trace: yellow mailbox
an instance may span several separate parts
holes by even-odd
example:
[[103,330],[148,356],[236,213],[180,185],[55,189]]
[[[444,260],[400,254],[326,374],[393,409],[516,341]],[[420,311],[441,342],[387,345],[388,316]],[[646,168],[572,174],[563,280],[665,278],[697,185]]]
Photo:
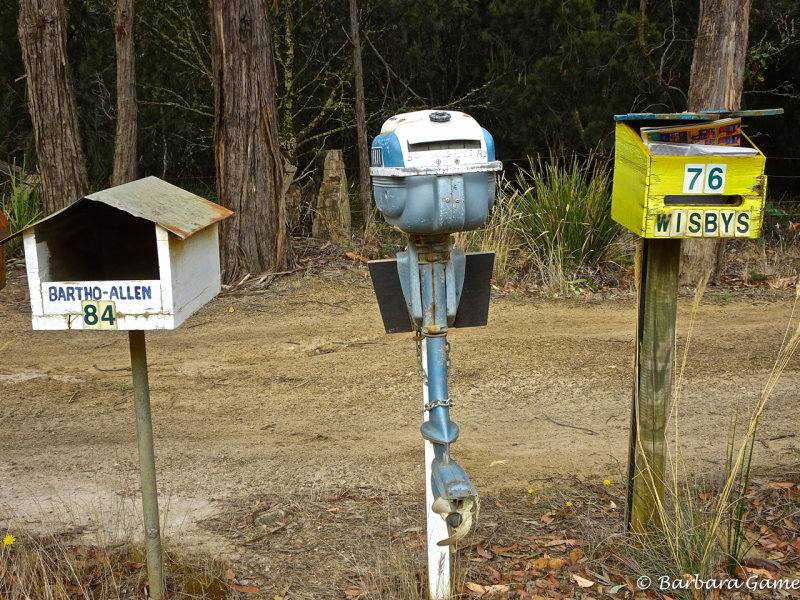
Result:
[[[760,236],[766,191],[765,157],[746,135],[737,128],[738,145],[714,145],[702,137],[717,125],[720,135],[724,135],[724,122],[738,122],[734,119],[720,120],[720,116],[759,116],[783,112],[778,108],[774,111],[740,111],[733,113],[689,113],[617,115],[612,203],[612,218],[642,238],[756,238]],[[661,136],[653,134],[648,138],[648,131],[659,131]]]

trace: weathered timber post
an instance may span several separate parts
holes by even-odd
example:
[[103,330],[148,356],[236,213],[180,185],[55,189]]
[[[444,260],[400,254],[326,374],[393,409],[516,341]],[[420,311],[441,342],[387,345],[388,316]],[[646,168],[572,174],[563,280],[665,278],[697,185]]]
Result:
[[641,239],[639,251],[642,256],[637,260],[639,288],[634,388],[630,436],[627,515],[626,521],[631,531],[638,532],[650,531],[661,524],[659,504],[663,498],[666,446],[666,427],[670,412],[674,363],[677,307],[678,271],[681,241],[677,239]]
[[351,231],[351,217],[347,182],[343,159],[341,150],[330,150],[324,152],[319,160],[319,164],[321,169],[319,190],[317,198],[312,227],[312,237],[329,239],[335,246],[349,246]]

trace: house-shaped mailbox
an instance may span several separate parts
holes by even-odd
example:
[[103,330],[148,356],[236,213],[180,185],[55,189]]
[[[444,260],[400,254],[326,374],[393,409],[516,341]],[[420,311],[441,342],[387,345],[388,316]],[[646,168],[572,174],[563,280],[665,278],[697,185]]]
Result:
[[[760,111],[751,111],[655,114],[641,113],[616,116],[615,155],[612,201],[612,219],[643,238],[756,238],[760,236],[766,192],[765,156],[742,131],[740,147],[673,143],[645,143],[640,128],[644,126],[657,127],[678,126],[702,128],[703,123],[726,117],[768,116],[783,113],[782,108]],[[683,150],[691,155],[679,155]]]
[[218,223],[232,214],[229,210],[154,177],[149,177],[91,194],[13,235],[23,235],[27,274],[31,301],[33,329],[109,329],[132,330],[173,329],[217,294],[221,289],[218,232]]

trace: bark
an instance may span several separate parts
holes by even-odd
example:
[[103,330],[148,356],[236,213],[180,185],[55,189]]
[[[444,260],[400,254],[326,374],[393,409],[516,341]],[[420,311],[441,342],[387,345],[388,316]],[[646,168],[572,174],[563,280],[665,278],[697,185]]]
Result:
[[116,0],[114,31],[116,42],[117,84],[117,115],[112,186],[120,185],[136,179],[137,155],[136,149],[137,141],[137,116],[135,62],[133,30],[134,20],[134,0]]
[[349,0],[351,36],[353,47],[353,55],[356,101],[357,144],[359,161],[359,192],[364,228],[367,232],[372,219],[372,204],[371,183],[369,169],[369,154],[367,144],[364,85],[363,78],[363,70],[360,41],[360,35],[358,19],[357,0]]
[[[751,0],[701,0],[700,15],[692,65],[688,101],[688,111],[715,110],[736,110],[740,108],[743,85],[746,53],[748,41]],[[709,273],[712,282],[718,281],[724,262],[724,241],[708,239],[685,239],[682,244],[680,285],[695,285]]]
[[212,61],[215,96],[215,123],[214,138],[218,201],[236,213],[221,224],[221,264],[223,280],[230,283],[239,274],[287,270],[293,263],[285,212],[284,163],[280,153],[275,95],[276,76],[268,4],[257,0],[210,0],[212,36]]
[[39,171],[41,176],[43,209],[45,214],[50,214],[80,199],[88,190],[87,170],[80,136],[76,104],[66,52],[66,18],[63,0],[20,0],[18,19],[18,33],[27,80],[26,91],[29,110],[33,127]]

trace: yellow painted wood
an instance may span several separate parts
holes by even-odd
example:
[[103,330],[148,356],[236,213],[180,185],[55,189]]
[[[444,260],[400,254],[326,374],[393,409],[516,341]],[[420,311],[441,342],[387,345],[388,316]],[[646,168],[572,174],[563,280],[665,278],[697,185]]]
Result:
[[645,202],[651,155],[647,152],[642,152],[640,148],[643,144],[639,135],[632,128],[622,123],[617,123],[616,130],[615,160],[613,180],[612,207],[612,218],[617,222],[638,235],[643,235],[644,215],[646,211]]
[[[671,223],[672,213],[681,210],[735,211],[734,220],[738,219],[740,213],[747,213],[748,228],[744,234],[735,237],[760,238],[766,192],[765,157],[745,134],[741,134],[747,144],[759,152],[753,156],[654,156],[642,141],[637,127],[619,121],[616,126],[615,164],[612,199],[612,219],[643,238],[732,237],[720,228],[709,231],[705,227],[699,232]],[[686,165],[713,166],[725,166],[725,179],[724,196],[741,196],[741,203],[734,206],[693,203],[682,204],[678,203],[665,204],[666,196],[703,196],[704,194],[684,194],[684,180]],[[659,214],[662,220],[667,216],[670,224],[666,231],[657,229]]]

